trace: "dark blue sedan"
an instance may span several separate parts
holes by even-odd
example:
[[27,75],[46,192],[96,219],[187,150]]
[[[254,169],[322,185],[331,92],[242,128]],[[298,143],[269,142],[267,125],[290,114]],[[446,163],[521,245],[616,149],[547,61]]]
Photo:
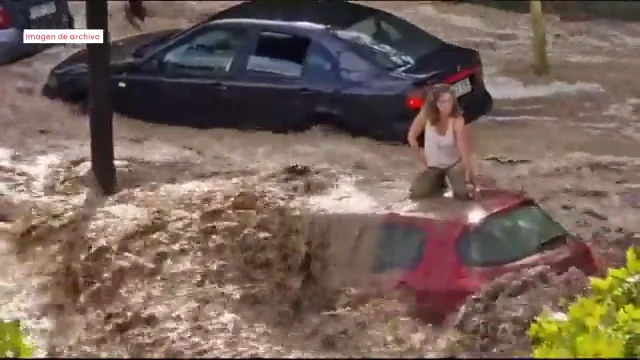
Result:
[[[269,130],[276,132],[301,131],[316,125],[330,125],[359,136],[365,136],[384,141],[404,142],[411,121],[423,103],[425,90],[432,84],[443,82],[452,84],[464,109],[464,116],[469,123],[491,110],[493,101],[484,84],[481,59],[477,51],[447,43],[406,21],[386,12],[350,2],[336,1],[252,1],[231,7],[188,29],[164,31],[137,36],[114,42],[112,52],[112,87],[114,107],[117,112],[146,121],[205,128],[216,127]],[[86,49],[69,57],[53,69],[43,91],[45,96],[76,102],[86,102],[88,90]]]

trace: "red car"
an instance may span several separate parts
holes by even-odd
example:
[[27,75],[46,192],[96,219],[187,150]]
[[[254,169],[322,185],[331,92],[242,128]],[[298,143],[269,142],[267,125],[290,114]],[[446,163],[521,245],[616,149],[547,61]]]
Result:
[[[480,191],[477,199],[472,201],[459,201],[448,198],[428,200],[420,212],[373,215],[354,215],[342,218],[343,224],[338,223],[340,238],[328,233],[324,235],[334,240],[331,252],[337,279],[344,286],[367,286],[385,290],[401,287],[415,297],[418,314],[428,318],[440,317],[456,311],[469,295],[479,290],[482,285],[503,274],[540,265],[547,265],[558,272],[564,272],[573,266],[591,275],[599,269],[589,246],[570,234],[533,200],[522,193],[486,189]],[[358,217],[370,219],[374,224],[363,224],[351,234],[345,235],[349,224],[354,225]],[[367,227],[376,229],[365,236]]]

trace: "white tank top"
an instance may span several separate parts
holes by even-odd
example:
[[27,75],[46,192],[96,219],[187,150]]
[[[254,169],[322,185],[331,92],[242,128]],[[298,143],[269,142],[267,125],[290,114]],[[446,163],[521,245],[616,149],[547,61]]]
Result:
[[445,135],[439,135],[436,129],[428,120],[425,127],[424,136],[424,150],[427,158],[428,166],[443,169],[449,168],[455,164],[460,159],[460,155],[456,145],[452,123],[453,121],[450,119]]

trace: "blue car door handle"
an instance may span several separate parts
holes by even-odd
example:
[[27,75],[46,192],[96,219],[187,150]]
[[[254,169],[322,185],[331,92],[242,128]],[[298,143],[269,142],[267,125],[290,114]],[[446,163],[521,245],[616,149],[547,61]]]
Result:
[[213,86],[218,89],[225,90],[227,89],[227,86],[222,84],[223,83],[215,82],[217,83],[213,83]]

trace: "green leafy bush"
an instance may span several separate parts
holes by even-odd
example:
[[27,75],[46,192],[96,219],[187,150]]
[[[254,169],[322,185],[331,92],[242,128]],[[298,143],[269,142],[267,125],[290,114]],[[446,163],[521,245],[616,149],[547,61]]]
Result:
[[627,252],[627,262],[624,268],[609,269],[606,278],[591,278],[592,295],[578,298],[568,309],[566,314],[558,315],[546,310],[532,323],[528,332],[533,344],[535,358],[578,358],[589,357],[640,358],[640,254],[637,248],[630,247]]
[[0,357],[25,358],[31,358],[33,355],[33,348],[27,344],[24,339],[20,323],[17,319],[13,321],[0,321]]

